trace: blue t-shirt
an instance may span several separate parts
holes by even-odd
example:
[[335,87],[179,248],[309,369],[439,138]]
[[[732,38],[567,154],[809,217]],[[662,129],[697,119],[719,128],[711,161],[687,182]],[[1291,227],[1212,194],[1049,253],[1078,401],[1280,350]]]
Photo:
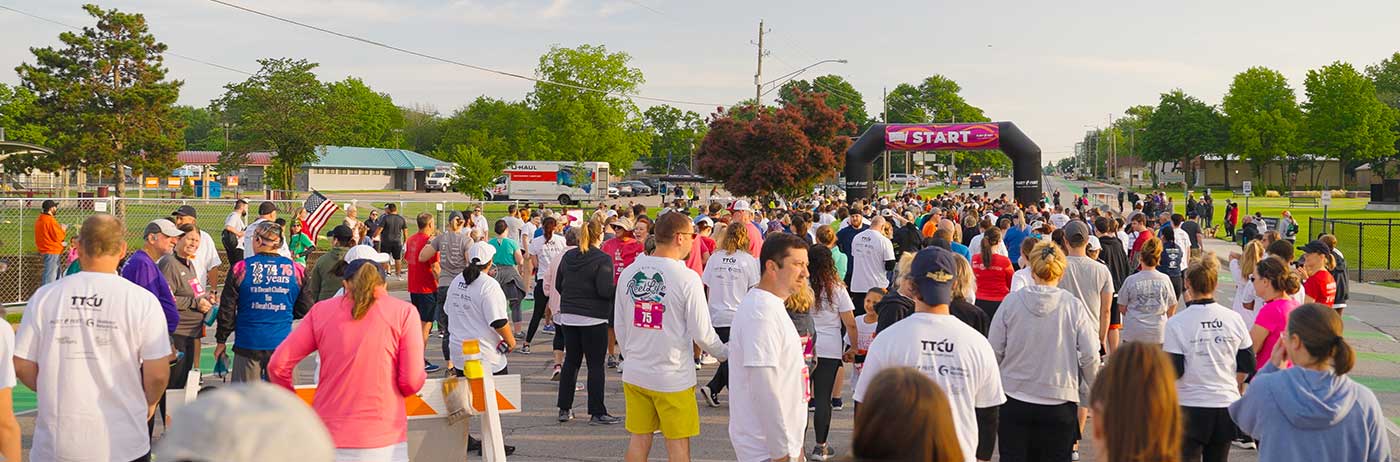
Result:
[[1028,232],[1024,227],[1020,227],[1013,225],[1006,231],[1003,239],[1010,261],[1015,262],[1019,261],[1022,241],[1027,237]]
[[300,293],[298,274],[299,270],[291,259],[273,254],[259,254],[242,260],[244,275],[239,286],[238,305],[236,316],[234,346],[245,350],[274,351],[290,333],[294,314],[293,310]]

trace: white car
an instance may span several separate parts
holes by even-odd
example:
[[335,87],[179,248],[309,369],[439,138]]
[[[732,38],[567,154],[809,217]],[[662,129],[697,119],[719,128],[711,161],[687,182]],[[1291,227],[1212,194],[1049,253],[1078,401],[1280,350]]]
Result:
[[611,198],[617,198],[620,196],[620,192],[618,188],[609,186],[611,187],[608,187],[608,197]]

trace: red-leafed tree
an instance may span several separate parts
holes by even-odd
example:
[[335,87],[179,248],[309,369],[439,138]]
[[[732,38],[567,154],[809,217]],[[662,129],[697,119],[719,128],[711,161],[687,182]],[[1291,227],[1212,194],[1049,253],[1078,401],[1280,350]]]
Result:
[[803,93],[799,92],[791,103],[778,108],[735,107],[712,115],[709,130],[696,154],[695,162],[698,173],[724,182],[725,190],[740,196],[761,196],[772,194],[787,197],[802,195],[822,180],[831,177],[844,166],[845,152],[853,141],[840,133],[851,133],[855,128],[839,111],[826,105],[820,93]]

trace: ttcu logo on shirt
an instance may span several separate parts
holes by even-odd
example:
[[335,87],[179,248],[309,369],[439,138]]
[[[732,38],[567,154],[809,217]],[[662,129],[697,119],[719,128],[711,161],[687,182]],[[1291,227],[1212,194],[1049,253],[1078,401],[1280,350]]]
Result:
[[70,305],[75,308],[81,308],[85,307],[96,308],[101,306],[104,300],[104,299],[95,294],[90,296],[84,296],[76,295],[70,297]]
[[950,353],[954,351],[954,343],[948,340],[937,341],[921,340],[922,347],[923,351],[929,352]]

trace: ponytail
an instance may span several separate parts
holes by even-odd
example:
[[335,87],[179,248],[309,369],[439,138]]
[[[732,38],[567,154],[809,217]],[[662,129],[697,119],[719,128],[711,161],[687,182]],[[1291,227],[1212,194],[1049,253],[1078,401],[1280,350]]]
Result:
[[473,283],[485,270],[489,263],[480,265],[472,264],[468,264],[462,273],[465,283],[469,285]]
[[597,247],[601,240],[602,234],[602,223],[598,220],[594,219],[578,227],[579,231],[579,239],[578,248],[581,253],[585,253]]
[[542,220],[543,235],[545,242],[547,242],[552,239],[554,233],[557,227],[557,220],[553,217],[547,217]]
[[998,228],[989,228],[983,234],[983,239],[981,242],[981,257],[984,268],[990,268],[993,264],[994,247],[1001,242],[1001,234]]
[[358,272],[350,276],[351,289],[348,294],[353,302],[352,315],[353,319],[358,320],[363,318],[376,301],[379,286],[385,283],[376,265],[371,264],[360,265]]

